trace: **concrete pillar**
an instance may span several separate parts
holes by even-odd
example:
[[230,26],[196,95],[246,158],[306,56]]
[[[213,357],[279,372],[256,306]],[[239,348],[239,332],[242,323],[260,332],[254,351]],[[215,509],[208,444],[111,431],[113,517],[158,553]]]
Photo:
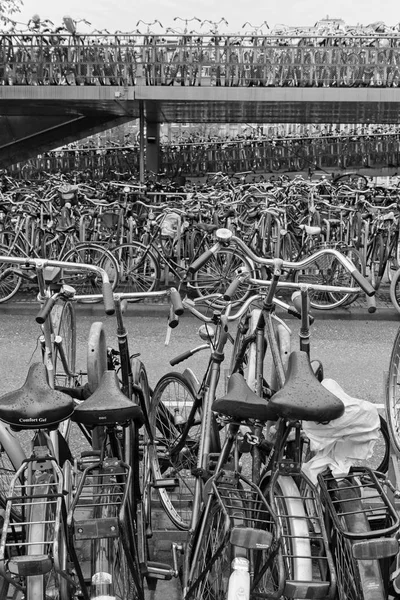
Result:
[[146,131],[146,170],[151,172],[158,173],[160,166],[160,128],[159,123],[147,122]]

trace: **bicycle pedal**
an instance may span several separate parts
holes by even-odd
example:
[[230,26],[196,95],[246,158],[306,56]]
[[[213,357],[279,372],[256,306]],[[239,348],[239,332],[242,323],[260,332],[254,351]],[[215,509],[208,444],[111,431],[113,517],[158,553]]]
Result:
[[153,561],[149,561],[146,565],[146,569],[145,576],[150,579],[171,580],[175,575],[175,571],[170,565]]
[[174,489],[178,487],[179,485],[179,480],[176,478],[166,478],[164,479],[159,479],[153,482],[151,486],[155,489],[165,488],[163,489]]

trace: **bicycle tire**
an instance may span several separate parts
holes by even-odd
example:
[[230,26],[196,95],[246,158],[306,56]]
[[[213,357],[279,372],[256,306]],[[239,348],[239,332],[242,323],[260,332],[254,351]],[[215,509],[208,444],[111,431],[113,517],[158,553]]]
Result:
[[395,337],[389,362],[389,367],[386,385],[385,402],[387,421],[391,441],[398,454],[400,454],[400,367],[400,328],[399,328]]
[[53,326],[54,332],[57,337],[61,337],[63,351],[67,365],[67,370],[63,363],[61,354],[58,345],[55,344],[54,360],[53,361],[55,386],[72,387],[76,381],[75,368],[76,370],[76,316],[74,306],[69,301],[61,305],[59,304],[54,306],[51,313],[51,317],[53,320]]
[[[226,513],[215,499],[211,498],[205,507],[196,532],[190,560],[190,580],[187,600],[214,600],[218,598],[227,598],[232,561],[235,556],[234,549],[229,539],[230,529],[230,523]],[[237,513],[243,512],[243,501],[239,490],[233,488],[228,495],[228,501],[230,505],[235,504]],[[249,598],[249,590],[242,589],[243,598]],[[225,489],[225,494],[229,493]]]
[[[257,393],[260,391],[256,389],[257,384],[256,377],[256,353],[255,340],[251,342],[261,309],[253,309],[242,316],[238,326],[231,357],[229,372],[230,375],[235,372],[241,372],[250,388]],[[267,346],[263,362],[263,387],[277,391],[280,386],[280,379],[276,364]],[[274,335],[275,335],[283,369],[285,369],[290,351],[290,333],[278,323],[274,328]]]
[[61,239],[59,234],[47,231],[43,233],[41,240],[40,248],[41,256],[48,259],[55,260],[60,260],[60,256],[62,248],[62,244]]
[[279,257],[287,261],[295,261],[300,251],[300,247],[294,235],[291,232],[287,231],[281,236],[281,239],[279,253]]
[[[311,545],[307,522],[307,513],[301,493],[291,476],[278,476],[274,484],[272,493],[266,479],[263,488],[264,497],[270,497],[280,526],[280,552],[276,553],[269,567],[257,585],[257,592],[275,598],[278,590],[282,590],[284,583],[287,579],[303,582],[313,581],[313,572]],[[288,598],[284,595],[279,596],[282,600]],[[261,565],[260,558],[256,559]]]
[[[20,288],[22,283],[22,278],[18,275],[14,273],[10,273],[10,274],[0,281],[0,303],[6,302],[16,295]],[[6,256],[10,256],[10,250],[6,246],[0,245],[0,255]],[[0,263],[0,274],[4,272],[10,265],[6,263]],[[18,249],[14,248],[13,251],[13,256],[24,256],[24,253]]]
[[[378,560],[357,560],[353,558],[351,541],[343,535],[339,535],[337,531],[333,528],[331,540],[331,547],[337,574],[337,590],[338,600],[383,600],[387,597],[380,567]],[[350,489],[347,483],[347,488],[335,490],[335,494],[338,501],[343,501],[343,509],[340,518],[344,529],[350,532],[365,532],[367,537],[371,529],[360,498],[355,489]],[[345,487],[346,483],[342,482]]]
[[385,418],[380,415],[380,427],[379,438],[376,443],[373,457],[368,461],[368,465],[373,471],[377,471],[383,473],[387,473],[389,465],[389,460],[391,448],[391,441],[388,424]]
[[87,378],[90,391],[92,393],[97,389],[103,374],[107,369],[107,348],[106,337],[103,324],[102,322],[93,322],[90,328],[87,347],[87,353],[86,357],[87,363]]
[[333,179],[333,184],[338,185],[345,184],[350,186],[359,191],[365,191],[369,189],[369,185],[367,177],[361,174],[355,173],[345,173],[338,176]]
[[[61,261],[79,263],[83,263],[103,268],[108,274],[112,289],[114,290],[118,284],[119,270],[119,266],[117,261],[113,254],[105,248],[96,244],[92,244],[80,243],[68,251],[60,259]],[[76,272],[64,270],[63,277],[65,283],[72,286],[76,291],[76,295],[102,294],[102,282],[101,277],[92,272]],[[84,302],[92,302],[90,299]]]
[[[142,430],[141,435],[138,439],[139,445],[137,456],[141,460],[139,461],[133,456],[129,457],[130,464],[137,465],[137,473],[133,473],[135,489],[139,490],[139,495],[135,494],[137,522],[139,555],[144,562],[151,559],[148,536],[148,532],[153,530],[151,525],[152,517],[152,475],[150,461],[150,454],[148,450],[149,444],[149,436],[145,425]],[[140,359],[134,357],[131,362],[132,377],[133,383],[141,388],[143,396],[139,398],[139,402],[144,414],[148,417],[149,413],[151,395],[146,368]],[[137,451],[131,443],[132,452]]]
[[210,247],[209,240],[212,238],[207,238],[202,231],[198,230],[199,229],[195,229],[190,233],[189,244],[189,252],[188,256],[191,263],[192,262]]
[[149,292],[156,291],[159,285],[161,274],[160,266],[157,258],[146,245],[134,241],[130,243],[121,244],[112,249],[111,252],[116,261],[119,266],[119,280],[117,288],[118,292]]
[[[27,527],[26,537],[28,545],[28,555],[47,554],[46,542],[54,533],[54,525],[56,518],[56,502],[49,497],[52,493],[57,494],[57,488],[52,492],[52,482],[35,485],[33,491],[29,514],[29,523]],[[69,581],[57,573],[53,560],[52,569],[43,575],[30,576],[27,581],[26,592],[26,600],[48,600],[48,598],[57,598],[61,600],[71,597],[72,590]],[[59,527],[59,537],[57,547],[61,567],[66,571],[67,561],[67,547],[63,527]],[[43,540],[43,544],[37,543]],[[47,496],[46,502],[43,500]]]
[[390,299],[394,307],[399,314],[400,312],[400,267],[394,274],[390,286],[389,291]]
[[[123,536],[130,538],[134,533],[135,527],[132,522],[128,526],[129,531],[120,532],[119,536],[104,538],[99,538],[92,541],[92,561],[94,573],[91,578],[92,583],[96,572],[109,574],[112,584],[112,592],[109,596],[116,600],[137,600],[143,597],[143,591],[138,592],[138,581],[142,579],[139,574],[139,566],[136,560],[135,552],[130,548],[136,574],[134,578],[123,542]],[[119,518],[119,507],[116,499],[121,492],[118,482],[112,482],[116,477],[109,477],[110,481],[106,481],[101,489],[102,503],[97,509],[96,518],[105,520]],[[128,508],[125,512],[130,512]],[[104,597],[108,597],[106,592]]]
[[[328,285],[336,285],[348,287],[356,287],[357,284],[348,272],[342,265],[334,255],[323,255],[315,260],[303,270],[295,272],[294,277],[295,281],[299,283],[301,282]],[[310,292],[310,306],[315,309],[322,310],[330,310],[347,304],[354,301],[357,297],[359,293],[349,294],[343,294],[339,292],[330,292],[314,290]],[[363,272],[360,255],[355,249],[350,249],[343,252],[346,256],[350,258],[359,269]]]
[[[200,297],[205,297],[211,294],[224,293],[232,281],[238,274],[247,273],[254,275],[254,267],[247,257],[232,248],[222,248],[206,264],[193,274],[193,279],[192,284],[199,298]],[[242,303],[251,293],[251,288],[249,283],[243,281],[239,286],[232,299],[232,305],[235,306]],[[205,302],[211,306],[221,306],[221,302],[217,299],[209,299],[205,298]]]
[[231,356],[229,371],[229,376],[238,371],[243,375],[247,383],[254,391],[255,381],[255,366],[251,367],[255,360],[255,354],[253,359],[252,346],[253,344],[249,341],[253,334],[253,330],[257,318],[260,314],[260,309],[253,309],[242,316],[238,324],[237,330]]
[[[11,432],[8,426],[0,421],[0,506],[5,509],[7,500],[5,499],[9,496],[10,484],[12,479],[26,458],[25,453],[16,435]],[[18,511],[14,506],[12,509],[12,517],[15,522],[20,521],[22,516],[22,507]]]
[[[150,404],[149,419],[151,430],[155,440],[155,448],[149,448],[153,482],[158,492],[162,506],[172,522],[178,529],[185,530],[189,528],[191,516],[191,504],[193,499],[195,479],[191,470],[197,466],[197,457],[200,434],[201,420],[199,413],[191,414],[196,401],[196,391],[190,381],[178,372],[172,372],[161,377],[154,390]],[[181,439],[181,430],[176,427],[173,413],[177,408],[179,420],[185,423],[189,418],[192,420],[185,444],[178,454],[174,456],[173,449]],[[168,479],[175,480],[176,484],[173,488],[168,487],[157,487],[157,481]]]

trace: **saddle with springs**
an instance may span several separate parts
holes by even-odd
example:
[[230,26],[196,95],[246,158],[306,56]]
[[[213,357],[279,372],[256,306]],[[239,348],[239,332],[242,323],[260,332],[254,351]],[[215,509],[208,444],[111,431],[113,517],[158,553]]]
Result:
[[125,396],[120,390],[118,378],[115,371],[105,371],[98,387],[89,398],[76,407],[73,398],[75,388],[70,388],[71,396],[68,388],[63,388],[63,392],[51,388],[48,383],[47,372],[45,365],[39,362],[31,365],[26,379],[22,387],[6,394],[0,398],[0,420],[8,424],[15,430],[40,429],[54,429],[63,421],[69,418],[88,426],[107,425],[126,422],[132,419],[142,425],[144,419],[141,408]]
[[229,379],[227,394],[221,398],[215,400],[212,407],[213,411],[241,420],[256,419],[264,422],[277,420],[280,416],[292,420],[304,420],[324,423],[339,418],[344,412],[344,405],[342,401],[324,387],[317,379],[311,367],[308,354],[303,351],[294,351],[289,355],[288,366],[284,386],[267,401],[252,391],[240,373],[233,373]]

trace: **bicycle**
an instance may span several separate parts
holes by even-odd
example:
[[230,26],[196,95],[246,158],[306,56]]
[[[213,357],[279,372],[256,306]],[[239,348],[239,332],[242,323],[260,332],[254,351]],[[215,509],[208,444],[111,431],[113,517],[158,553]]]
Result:
[[[75,352],[76,332],[73,306],[71,300],[75,291],[60,280],[60,270],[94,271],[103,280],[103,297],[106,312],[110,314],[114,311],[110,284],[106,272],[94,266],[29,258],[2,256],[1,260],[13,271],[19,266],[18,275],[34,280],[39,289],[38,297],[41,307],[35,319],[41,326],[42,334],[40,338],[42,361],[33,363],[22,387],[2,396],[0,419],[7,425],[1,425],[2,445],[8,453],[14,472],[2,471],[2,487],[8,483],[8,489],[2,489],[1,502],[5,509],[4,522],[0,544],[0,569],[4,594],[10,589],[16,598],[70,597],[77,589],[78,581],[83,579],[78,560],[73,561],[66,535],[66,514],[72,495],[73,480],[72,459],[69,443],[71,432],[71,418],[75,405],[71,397],[55,389],[57,385],[74,386],[80,375],[75,370]],[[9,429],[21,432],[33,432],[29,454],[26,458],[17,437],[13,437],[12,447],[8,447]]]
[[[92,429],[92,442],[90,450],[82,454],[80,461],[82,472],[78,478],[78,487],[67,518],[70,545],[73,551],[89,543],[92,559],[90,576],[85,583],[93,597],[106,593],[120,600],[134,598],[144,598],[144,578],[150,583],[158,579],[169,579],[176,575],[173,568],[151,560],[148,543],[151,527],[151,506],[148,456],[154,444],[148,422],[150,391],[145,367],[136,354],[130,355],[127,331],[123,321],[123,304],[130,300],[137,301],[141,299],[169,297],[171,301],[171,315],[182,314],[179,294],[173,289],[149,293],[123,293],[113,295],[117,325],[118,349],[108,348],[102,322],[96,322],[92,324],[89,336],[87,354],[87,372],[89,396],[75,409],[72,420]],[[139,434],[143,424],[144,432]]]
[[[270,550],[256,552],[258,534],[251,532],[246,539],[238,537],[236,529],[246,511],[246,494],[237,490],[234,502],[231,493],[219,493],[218,477],[240,491],[239,481],[246,483],[237,466],[233,469],[223,463],[227,456],[220,458],[214,476],[205,484],[209,495],[198,524],[197,530],[189,539],[186,551],[191,555],[184,571],[188,573],[184,597],[196,598],[213,597],[211,593],[231,593],[231,582],[236,593],[241,585],[235,583],[237,569],[241,569],[240,581],[252,598],[259,595],[299,597],[313,589],[313,597],[333,597],[337,588],[341,598],[345,598],[342,568],[340,586],[336,586],[336,565],[332,560],[330,536],[338,523],[328,519],[328,528],[323,527],[326,519],[315,485],[300,469],[306,451],[301,434],[301,420],[330,421],[343,414],[344,407],[341,400],[320,384],[310,364],[309,344],[308,290],[312,285],[281,282],[283,286],[301,290],[301,309],[300,350],[289,354],[287,371],[284,365],[288,353],[287,336],[277,333],[272,324],[274,297],[285,261],[271,261],[275,266],[269,289],[255,320],[256,330],[249,329],[246,342],[243,336],[238,344],[226,395],[214,401],[212,409],[230,421],[231,432],[241,422],[250,421],[251,429],[246,437],[247,446],[253,449],[251,482],[259,483],[262,497],[268,498],[273,515],[277,515],[279,548],[271,557]],[[384,503],[386,521],[375,535],[366,526],[359,534],[365,541],[365,554],[357,557],[366,561],[374,556],[375,548],[379,547],[382,561],[390,561],[397,552],[394,535],[400,525],[397,514],[379,482],[371,477],[367,484]],[[274,389],[266,382],[263,364],[267,346],[272,358]],[[245,555],[246,560],[231,567],[232,556],[236,556],[237,546],[254,550]],[[358,271],[354,274],[364,291],[371,293],[371,288]],[[347,551],[346,555],[354,572],[359,573],[360,567]],[[385,588],[379,566],[376,559],[374,575],[379,575],[382,594]],[[264,436],[264,424],[274,421],[274,436],[271,427]],[[211,519],[210,496],[218,505]],[[264,526],[274,538],[274,524]],[[304,403],[301,389],[307,389],[308,402]],[[342,514],[347,512],[342,505],[346,499],[339,494]],[[317,560],[312,551],[313,547],[319,547]],[[364,478],[369,474],[367,469],[361,472]],[[260,289],[268,284],[258,281]],[[270,259],[261,259],[266,264],[271,264]],[[369,506],[375,518],[379,515]],[[243,375],[245,364],[247,381]],[[249,354],[252,346],[255,354]],[[339,560],[337,551],[334,559]],[[235,452],[232,461],[237,460]]]

